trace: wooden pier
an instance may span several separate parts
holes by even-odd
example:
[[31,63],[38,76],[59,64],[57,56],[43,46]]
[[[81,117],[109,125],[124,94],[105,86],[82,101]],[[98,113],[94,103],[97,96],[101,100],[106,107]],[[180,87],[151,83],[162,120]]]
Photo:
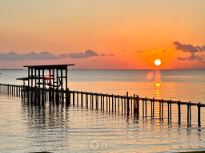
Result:
[[[49,101],[49,89],[39,89],[45,92],[45,96],[40,98],[39,102],[37,97],[36,101],[30,97],[28,97],[28,91],[24,89],[24,86],[5,84],[0,84],[0,93],[7,93],[8,95],[20,97],[22,98],[22,101],[27,102],[28,105],[39,105],[44,107],[46,102],[50,104],[71,106],[69,105],[78,106],[104,111],[107,111],[111,113],[119,113],[123,115],[130,116],[134,116],[137,120],[140,116],[146,118],[150,117],[154,119],[156,114],[155,109],[155,105],[158,104],[159,108],[158,114],[156,118],[163,119],[165,115],[165,103],[167,107],[167,115],[168,123],[172,118],[172,106],[177,104],[178,110],[178,123],[181,124],[181,106],[186,104],[187,108],[187,124],[191,124],[191,107],[198,107],[198,126],[201,126],[201,107],[205,107],[205,104],[197,103],[186,102],[166,100],[161,99],[147,98],[142,98],[137,95],[129,96],[127,91],[127,94],[123,96],[110,94],[95,93],[79,91],[65,90],[54,90],[56,96],[58,94],[60,95],[56,97],[61,97],[60,94],[63,96],[56,101]],[[34,91],[32,88],[30,91]]]
[[[138,120],[140,116],[143,118],[157,118],[162,119],[167,118],[169,123],[172,118],[172,107],[177,107],[178,115],[178,124],[181,124],[182,113],[181,106],[183,105],[187,106],[187,124],[190,125],[192,120],[191,119],[191,111],[193,107],[197,108],[198,112],[198,126],[201,127],[201,107],[205,107],[205,104],[178,101],[150,98],[145,97],[143,98],[136,95],[129,95],[128,92],[124,95],[118,95],[98,93],[87,92],[71,90],[67,87],[67,67],[72,65],[53,65],[51,66],[48,65],[44,66],[28,66],[28,78],[18,78],[18,80],[23,80],[24,84],[20,86],[21,85],[0,84],[0,93],[5,93],[9,95],[14,96],[21,97],[23,102],[27,102],[28,105],[38,105],[44,107],[47,102],[50,105],[57,105],[68,106],[72,105],[75,106],[79,106],[103,111],[107,111],[111,113],[117,113],[128,116],[133,116]],[[66,83],[63,89],[63,79]],[[46,68],[48,71],[48,75],[45,75]],[[26,86],[25,81],[28,81]],[[158,108],[156,112],[156,107]]]

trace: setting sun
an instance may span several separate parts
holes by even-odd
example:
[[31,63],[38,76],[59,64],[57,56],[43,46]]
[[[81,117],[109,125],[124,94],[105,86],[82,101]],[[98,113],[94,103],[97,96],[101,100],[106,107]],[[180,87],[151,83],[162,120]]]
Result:
[[155,65],[159,66],[161,64],[161,60],[160,59],[156,59],[154,63],[155,63]]

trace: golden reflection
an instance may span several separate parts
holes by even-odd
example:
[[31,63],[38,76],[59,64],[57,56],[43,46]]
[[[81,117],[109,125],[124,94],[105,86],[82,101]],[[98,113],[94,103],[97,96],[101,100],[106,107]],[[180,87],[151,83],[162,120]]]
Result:
[[[154,87],[154,91],[155,97],[158,99],[162,99],[159,97],[163,96],[161,94],[161,84],[162,86],[161,81],[161,77],[160,70],[156,70],[155,72],[154,79],[155,77]],[[156,125],[160,125],[161,124],[160,121],[161,123],[160,117],[161,119],[161,105],[160,101],[158,102],[155,101],[154,104],[155,105],[154,108],[154,117],[160,119],[158,120],[154,120],[154,124]],[[155,129],[157,131],[161,131],[160,126],[156,126]]]
[[155,85],[154,83],[155,87],[155,97],[161,97],[161,75],[159,70],[156,70],[155,73]]
[[160,82],[156,82],[155,85],[155,96],[157,97],[161,97],[161,83]]

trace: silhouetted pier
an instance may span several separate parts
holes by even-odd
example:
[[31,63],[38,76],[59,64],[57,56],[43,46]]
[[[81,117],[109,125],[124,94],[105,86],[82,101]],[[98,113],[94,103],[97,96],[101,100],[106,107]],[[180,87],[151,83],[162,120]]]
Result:
[[[87,92],[71,90],[67,87],[67,66],[73,66],[73,63],[68,65],[58,65],[24,66],[28,68],[28,77],[24,78],[18,78],[18,80],[23,80],[24,84],[20,86],[21,85],[0,84],[0,93],[8,93],[8,95],[16,96],[22,98],[22,101],[27,102],[28,105],[36,105],[44,107],[47,101],[51,105],[62,105],[62,107],[71,105],[75,106],[79,106],[103,111],[108,111],[112,113],[117,113],[122,114],[128,116],[134,116],[137,120],[140,116],[147,119],[148,117],[161,119],[166,118],[171,122],[172,116],[173,106],[178,108],[178,123],[181,124],[182,113],[181,106],[183,105],[187,106],[187,124],[191,124],[191,111],[193,107],[197,107],[198,113],[198,126],[201,126],[201,107],[205,107],[205,104],[188,102],[176,101],[160,99],[150,98],[145,97],[145,98],[140,97],[137,95],[128,95],[128,91],[125,95],[118,95],[98,93]],[[25,81],[28,81],[26,86]]]

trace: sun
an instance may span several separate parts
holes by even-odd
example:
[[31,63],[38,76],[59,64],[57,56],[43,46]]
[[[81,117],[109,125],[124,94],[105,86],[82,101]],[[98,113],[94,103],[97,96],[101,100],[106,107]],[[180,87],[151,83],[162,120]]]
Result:
[[161,64],[161,60],[160,59],[156,59],[154,62],[156,66],[159,66]]

